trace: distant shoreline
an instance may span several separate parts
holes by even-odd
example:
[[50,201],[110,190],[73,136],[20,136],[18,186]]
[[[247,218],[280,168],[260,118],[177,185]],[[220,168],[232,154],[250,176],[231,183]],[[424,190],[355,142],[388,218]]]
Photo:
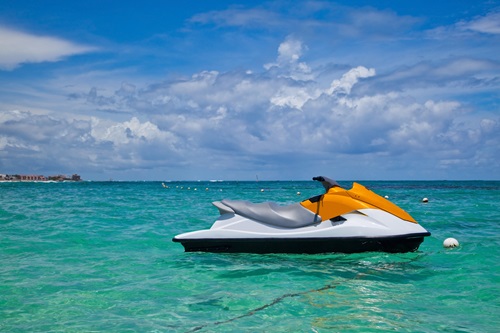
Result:
[[0,174],[0,182],[77,182],[82,181],[80,175],[74,174],[70,177],[61,174],[52,176],[36,175],[30,174],[32,175],[22,174]]
[[0,182],[7,183],[52,183],[71,182],[83,182],[83,180],[70,180],[72,179],[66,180],[4,180],[0,179]]

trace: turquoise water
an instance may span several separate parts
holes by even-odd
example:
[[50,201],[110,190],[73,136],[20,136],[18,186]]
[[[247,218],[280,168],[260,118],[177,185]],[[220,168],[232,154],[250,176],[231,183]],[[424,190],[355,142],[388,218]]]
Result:
[[[6,183],[0,183],[0,332],[433,332],[497,332],[500,325],[500,249],[500,182],[373,182],[361,182],[405,209],[431,232],[417,252],[404,254],[368,253],[359,254],[279,255],[184,253],[181,244],[171,242],[173,236],[183,232],[209,228],[219,213],[210,201],[226,198],[292,203],[323,192],[321,185],[310,182],[171,182],[166,189],[158,182]],[[457,238],[461,245],[454,249],[443,249],[443,240],[449,237]],[[429,204],[420,203],[423,197],[429,198]],[[347,188],[351,182],[341,182]]]

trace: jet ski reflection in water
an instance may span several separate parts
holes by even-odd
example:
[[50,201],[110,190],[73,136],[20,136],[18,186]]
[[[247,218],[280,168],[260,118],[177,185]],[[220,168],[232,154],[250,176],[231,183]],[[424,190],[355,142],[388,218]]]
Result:
[[426,236],[430,236],[429,232],[422,227],[405,211],[391,202],[355,182],[350,190],[344,189],[336,182],[326,177],[319,176],[312,179],[322,183],[327,193],[287,206],[281,206],[274,203],[252,203],[245,201],[222,200],[212,203],[220,210],[220,215],[210,229],[184,233],[174,237],[172,241],[181,243],[186,251],[267,253],[321,253],[332,252],[351,253],[371,251],[398,252],[416,251]]

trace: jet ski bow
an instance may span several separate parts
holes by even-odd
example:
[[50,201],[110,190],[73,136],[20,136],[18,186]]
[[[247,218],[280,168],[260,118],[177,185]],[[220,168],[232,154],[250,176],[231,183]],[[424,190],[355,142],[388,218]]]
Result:
[[320,176],[312,179],[322,183],[325,189],[325,193],[288,206],[282,206],[272,202],[252,203],[247,201],[223,200],[212,203],[219,209],[220,215],[210,229],[184,233],[174,237],[172,241],[181,243],[186,251],[264,253],[325,253],[330,252],[353,253],[371,251],[396,252],[407,252],[416,251],[426,236],[430,236],[429,232],[417,223],[415,219],[400,207],[363,186],[355,182],[350,190],[343,189],[336,181]]

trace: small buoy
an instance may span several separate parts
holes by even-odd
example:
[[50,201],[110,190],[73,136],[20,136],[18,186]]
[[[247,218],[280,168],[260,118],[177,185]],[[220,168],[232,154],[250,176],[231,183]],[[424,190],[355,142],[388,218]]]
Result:
[[428,201],[428,197],[427,199],[426,197],[422,199],[423,204],[424,203],[427,203]]
[[264,189],[261,189],[260,192],[264,192]]
[[205,191],[208,191],[210,189],[206,188],[205,187]]
[[443,245],[443,246],[447,248],[451,248],[458,247],[459,246],[459,242],[454,238],[448,238],[444,240]]
[[388,199],[390,197],[387,195],[385,195],[384,198]]
[[301,195],[301,192],[297,192],[297,195]]

